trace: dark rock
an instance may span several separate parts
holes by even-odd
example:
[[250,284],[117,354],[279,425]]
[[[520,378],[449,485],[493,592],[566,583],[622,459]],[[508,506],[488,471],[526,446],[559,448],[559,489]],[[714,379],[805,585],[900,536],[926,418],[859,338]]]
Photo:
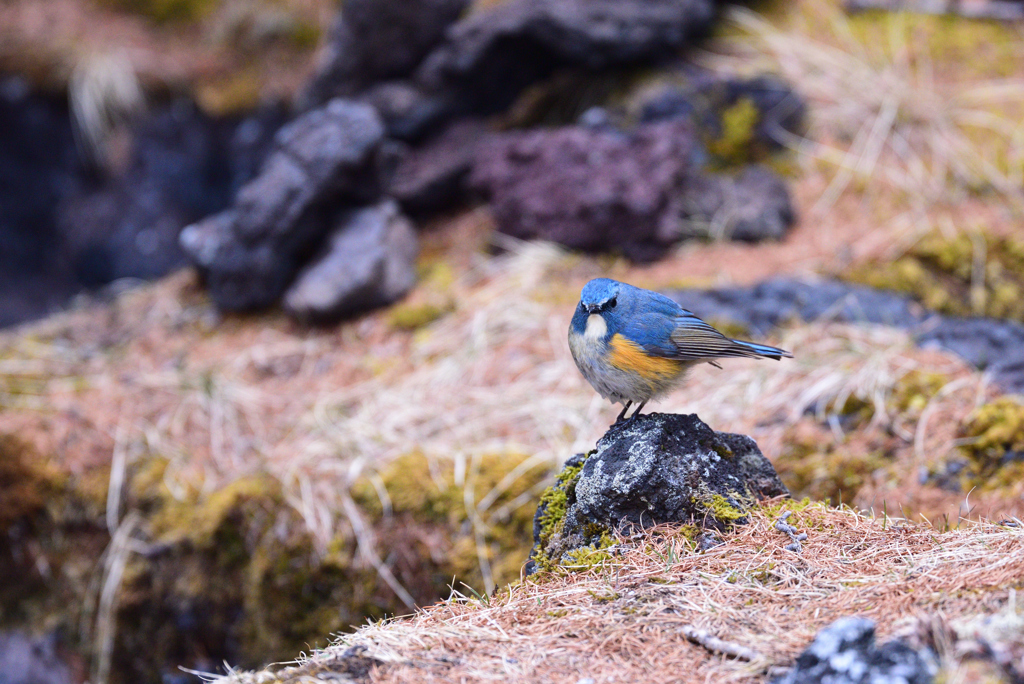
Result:
[[77,282],[56,223],[55,209],[65,194],[78,189],[82,181],[83,161],[77,153],[66,103],[32,94],[25,82],[17,78],[2,78],[0,83],[0,178],[0,323],[1,327],[44,315],[59,306],[81,287]]
[[1008,392],[1024,392],[1024,325],[1016,322],[985,318],[961,318],[945,316],[926,310],[905,295],[832,280],[807,280],[774,279],[754,286],[705,290],[674,291],[667,294],[683,307],[699,314],[746,327],[753,336],[765,335],[774,327],[793,319],[808,321],[826,319],[844,322],[881,324],[911,330],[918,345],[949,350],[975,365],[990,372],[995,382]]
[[464,113],[488,114],[505,110],[525,87],[567,67],[579,67],[595,70],[667,57],[710,28],[715,14],[715,3],[711,0],[509,0],[487,11],[473,13],[450,28],[444,43],[428,55],[417,71],[416,81],[428,92],[457,92]]
[[877,648],[874,643],[875,631],[873,622],[864,618],[846,617],[838,620],[819,632],[812,643],[799,657],[792,671],[785,676],[774,680],[775,684],[915,684],[931,684],[937,671],[934,655],[927,651],[918,652],[900,641],[891,641]]
[[282,108],[268,107],[244,118],[210,118],[182,100],[158,105],[122,130],[124,149],[110,169],[101,175],[78,151],[66,99],[33,94],[19,79],[7,78],[0,82],[0,201],[0,327],[42,316],[60,308],[76,293],[122,278],[154,278],[184,264],[184,256],[177,243],[178,232],[189,223],[227,206],[235,191],[254,174],[283,118]]
[[806,103],[784,80],[772,75],[762,75],[749,79],[722,76],[706,71],[686,67],[676,74],[682,83],[674,83],[645,93],[632,109],[639,110],[639,120],[645,123],[683,118],[692,121],[707,140],[721,139],[726,127],[725,114],[745,100],[753,105],[756,117],[753,121],[748,144],[752,149],[745,154],[752,160],[757,160],[767,152],[782,149],[787,139],[803,131],[806,115]]
[[500,231],[521,239],[545,239],[584,251],[620,249],[629,257],[640,261],[658,258],[679,238],[677,226],[681,208],[681,189],[688,180],[695,145],[692,129],[686,121],[645,125],[628,134],[610,130],[576,127],[498,134],[481,143],[470,183],[488,195]]
[[1001,386],[1012,392],[1024,392],[1024,325],[1016,322],[984,318],[961,318],[946,316],[937,316],[917,334],[917,343],[923,346],[943,348],[954,352],[980,368],[988,370]]
[[58,227],[73,253],[77,277],[86,286],[98,286],[123,277],[149,279],[158,277],[189,263],[178,243],[178,235],[185,225],[228,206],[234,193],[254,175],[284,117],[280,110],[268,109],[243,119],[212,119],[191,104],[180,100],[142,120],[133,138],[131,158],[125,170],[90,191],[69,197],[59,208]]
[[397,168],[388,193],[399,201],[405,210],[414,214],[441,211],[465,202],[468,191],[468,178],[477,157],[477,146],[486,133],[488,128],[480,121],[471,119],[455,124],[437,137],[407,154]]
[[471,0],[346,0],[333,26],[325,52],[316,73],[300,100],[304,108],[320,105],[334,97],[350,97],[381,81],[397,79],[410,75],[430,50],[441,41],[447,28],[456,21],[469,4]]
[[0,633],[0,684],[71,684],[77,680],[73,675],[73,669],[61,656],[54,637],[35,639],[18,632]]
[[[789,494],[768,460],[764,457],[753,440],[746,436],[715,432],[695,415],[644,414],[631,421],[612,426],[589,455],[580,455],[568,461],[557,486],[564,486],[564,518],[552,524],[549,511],[551,497],[543,497],[535,519],[535,560],[543,557],[557,562],[569,552],[595,543],[602,532],[612,529],[630,530],[668,522],[695,523],[709,530],[721,530],[735,522],[745,522],[745,509],[752,500]],[[564,474],[578,470],[578,475],[567,479]],[[705,543],[715,543],[710,536]]]
[[372,86],[361,95],[359,100],[371,105],[377,110],[383,121],[389,137],[405,141],[416,142],[440,128],[447,119],[453,108],[450,95],[426,93],[409,81],[391,81]]
[[284,304],[289,313],[305,322],[330,323],[353,314],[388,304],[402,297],[415,283],[415,260],[418,250],[416,233],[411,223],[401,214],[395,201],[387,201],[377,206],[355,210],[344,215],[328,240],[322,254],[303,269],[285,295]]
[[777,174],[762,166],[748,166],[735,176],[721,174],[697,175],[687,184],[682,202],[682,224],[679,230],[680,236],[708,237],[753,242],[769,239],[780,240],[796,221],[795,213],[786,184]]
[[278,300],[304,261],[316,250],[332,227],[331,216],[339,208],[378,200],[394,162],[393,149],[385,142],[383,125],[372,107],[339,99],[290,122],[277,133],[274,150],[263,164],[260,174],[238,192],[232,208],[186,228],[181,234],[180,243],[204,274],[213,298],[225,310],[245,310],[269,306]]
[[872,323],[908,328],[920,324],[928,314],[906,296],[831,280],[807,280],[773,279],[753,286],[715,289],[674,291],[667,294],[685,308],[699,314],[746,327],[755,336],[765,335],[773,328],[794,319],[808,321],[823,319],[855,323]]

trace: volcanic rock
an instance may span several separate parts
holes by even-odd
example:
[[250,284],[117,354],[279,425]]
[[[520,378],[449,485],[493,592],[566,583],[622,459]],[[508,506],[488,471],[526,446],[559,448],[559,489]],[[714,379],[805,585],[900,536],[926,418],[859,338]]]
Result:
[[577,67],[594,70],[668,57],[710,28],[715,15],[715,3],[711,0],[511,0],[489,10],[471,14],[451,27],[444,42],[427,56],[417,71],[415,81],[429,92],[455,91],[462,95],[458,100],[465,111],[486,114],[505,110],[525,87],[550,75],[560,68]]
[[531,571],[542,562],[562,562],[572,551],[600,543],[601,536],[613,529],[628,531],[668,522],[693,523],[712,532],[746,520],[744,511],[753,500],[789,494],[786,488],[752,439],[743,435],[715,432],[695,415],[645,414],[611,427],[590,454],[579,454],[567,462],[556,486],[543,496],[535,518]]
[[338,99],[299,117],[277,132],[275,149],[266,159],[259,175],[240,190],[231,208],[186,228],[180,236],[181,245],[203,272],[213,299],[224,310],[254,309],[274,304],[292,280],[305,259],[316,250],[332,227],[331,218],[337,210],[378,200],[394,162],[391,146],[384,139],[384,128],[374,109],[366,105]]
[[441,41],[447,28],[462,14],[471,0],[346,0],[333,26],[323,58],[314,77],[301,98],[303,106],[318,106],[334,97],[351,97],[379,82],[401,78],[411,74],[428,52]]
[[284,307],[298,319],[309,322],[329,323],[358,312],[389,304],[403,296],[414,284],[416,279],[414,264],[418,249],[417,237],[413,226],[400,212],[397,204],[390,200],[376,206],[355,210],[345,215],[329,238],[323,252],[303,269],[284,297]]
[[471,183],[489,196],[499,230],[520,239],[545,239],[587,252],[620,249],[633,260],[643,261],[660,257],[678,238],[678,216],[683,213],[682,190],[689,177],[696,142],[690,124],[682,121],[644,125],[629,133],[577,126],[493,135],[480,144]]
[[877,647],[874,642],[875,628],[873,621],[864,618],[846,617],[838,620],[819,632],[808,648],[799,656],[793,669],[785,676],[774,680],[774,684],[818,684],[825,682],[832,684],[932,684],[937,669],[933,655],[926,651],[919,652],[899,641],[892,641]]

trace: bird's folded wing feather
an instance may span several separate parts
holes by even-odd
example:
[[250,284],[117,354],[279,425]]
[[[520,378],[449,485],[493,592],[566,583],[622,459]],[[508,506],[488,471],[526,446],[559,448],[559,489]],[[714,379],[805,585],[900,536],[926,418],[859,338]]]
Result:
[[641,345],[648,354],[680,360],[694,361],[725,357],[735,357],[752,356],[751,351],[727,337],[699,318],[684,309],[678,308],[671,317],[658,313],[645,314],[632,319],[625,335]]

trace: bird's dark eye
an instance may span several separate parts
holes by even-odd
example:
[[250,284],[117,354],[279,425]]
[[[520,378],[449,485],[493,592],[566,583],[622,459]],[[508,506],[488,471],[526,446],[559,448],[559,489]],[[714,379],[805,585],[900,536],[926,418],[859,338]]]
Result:
[[608,303],[608,305],[607,305],[609,309],[612,309],[616,307],[617,302],[615,298],[612,298]]

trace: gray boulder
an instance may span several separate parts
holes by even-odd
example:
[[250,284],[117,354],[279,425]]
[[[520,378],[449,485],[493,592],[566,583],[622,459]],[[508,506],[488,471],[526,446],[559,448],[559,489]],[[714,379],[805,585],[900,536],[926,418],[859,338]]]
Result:
[[872,621],[864,618],[846,617],[838,620],[819,632],[812,643],[798,658],[793,669],[785,676],[774,680],[774,684],[914,684],[932,684],[937,669],[934,655],[926,650],[919,652],[902,642],[892,641],[876,648],[875,643],[875,627]]
[[695,415],[643,414],[632,420],[612,426],[597,444],[596,451],[569,459],[555,486],[544,495],[535,517],[535,545],[528,572],[540,564],[565,561],[570,553],[587,546],[600,545],[601,536],[614,529],[629,531],[668,522],[694,523],[711,532],[746,521],[745,511],[752,500],[787,495],[788,491],[753,440],[743,435],[715,432]]
[[458,19],[471,0],[346,0],[333,26],[326,48],[315,75],[299,101],[305,107],[316,106],[334,97],[352,97],[378,82],[405,77],[412,73],[429,51],[441,41],[447,28]]
[[180,233],[180,245],[201,270],[215,302],[224,310],[245,310],[266,307],[276,302],[294,277],[304,257],[317,248],[332,227],[331,218],[337,209],[377,201],[395,161],[377,113],[369,106],[337,99],[292,121],[276,133],[275,148],[265,161],[258,176],[240,189],[231,208],[188,227]]
[[403,296],[414,285],[416,278],[414,267],[418,249],[417,237],[412,224],[400,213],[396,202],[388,201],[376,206],[355,210],[345,215],[338,223],[321,254],[305,267],[283,297],[286,310],[303,322],[330,323],[359,312],[389,304]]

